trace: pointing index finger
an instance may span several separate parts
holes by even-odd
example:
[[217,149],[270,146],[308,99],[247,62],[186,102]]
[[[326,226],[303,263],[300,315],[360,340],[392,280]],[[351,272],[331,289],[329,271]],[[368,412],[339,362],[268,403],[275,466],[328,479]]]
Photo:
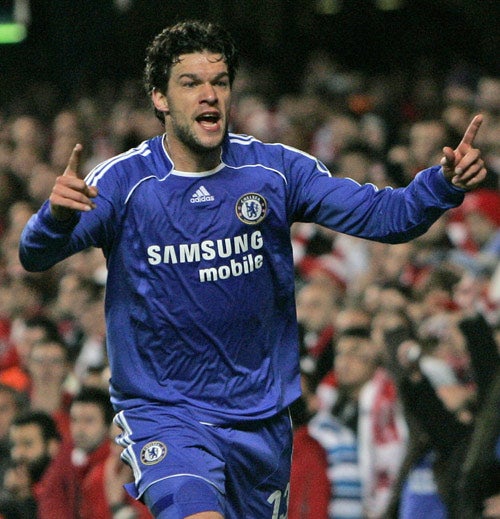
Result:
[[465,144],[471,146],[472,146],[473,142],[478,131],[481,125],[483,118],[481,114],[474,117],[468,127],[462,139],[461,144]]
[[66,168],[63,175],[66,176],[71,176],[75,177],[80,178],[80,167],[81,153],[83,148],[81,144],[77,143],[73,149]]

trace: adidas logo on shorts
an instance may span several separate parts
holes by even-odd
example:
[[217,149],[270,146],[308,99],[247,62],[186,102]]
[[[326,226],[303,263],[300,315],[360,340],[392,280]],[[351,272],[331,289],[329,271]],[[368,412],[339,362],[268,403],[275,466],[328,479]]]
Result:
[[191,203],[196,203],[203,202],[212,201],[215,199],[214,198],[203,185],[192,195],[192,197],[190,200]]

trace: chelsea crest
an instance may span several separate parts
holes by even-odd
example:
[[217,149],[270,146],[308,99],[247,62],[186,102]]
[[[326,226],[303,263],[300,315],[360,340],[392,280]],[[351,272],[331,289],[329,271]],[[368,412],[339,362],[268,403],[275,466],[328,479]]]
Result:
[[165,444],[159,441],[153,441],[148,443],[142,448],[140,456],[141,458],[141,462],[146,465],[152,465],[158,463],[163,459],[164,459],[167,453],[167,448]]
[[239,198],[236,204],[235,210],[238,217],[243,223],[254,225],[260,223],[265,218],[267,211],[267,203],[264,197],[257,193],[247,193]]

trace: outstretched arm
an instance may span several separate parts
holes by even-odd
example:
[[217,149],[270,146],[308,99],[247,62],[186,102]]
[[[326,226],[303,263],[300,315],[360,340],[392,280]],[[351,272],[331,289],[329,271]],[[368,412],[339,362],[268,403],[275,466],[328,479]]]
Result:
[[487,173],[479,149],[473,147],[473,143],[482,122],[482,115],[479,114],[474,117],[465,132],[461,141],[455,150],[449,147],[444,147],[443,152],[444,156],[441,161],[445,177],[456,186],[466,190],[470,190],[478,186],[485,178]]

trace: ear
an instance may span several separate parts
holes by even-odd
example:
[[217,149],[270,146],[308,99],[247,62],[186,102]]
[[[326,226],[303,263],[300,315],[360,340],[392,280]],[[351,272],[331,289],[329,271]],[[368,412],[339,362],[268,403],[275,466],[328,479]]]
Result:
[[151,95],[154,106],[157,110],[166,114],[168,114],[169,113],[168,102],[165,94],[160,91],[159,89],[155,88],[152,93]]

